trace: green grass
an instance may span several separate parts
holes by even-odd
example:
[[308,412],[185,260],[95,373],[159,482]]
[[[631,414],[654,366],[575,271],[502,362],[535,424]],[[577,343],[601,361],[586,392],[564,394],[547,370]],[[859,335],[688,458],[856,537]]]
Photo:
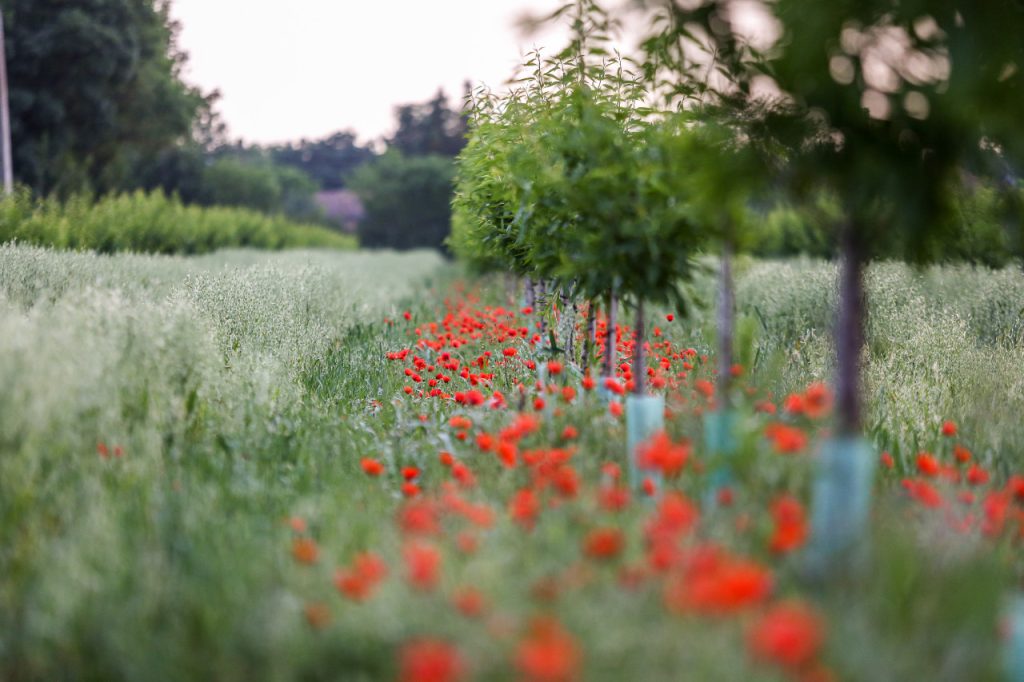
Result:
[[[0,559],[0,680],[371,680],[395,678],[395,649],[410,636],[433,632],[459,643],[480,679],[512,679],[508,659],[524,623],[539,610],[554,612],[585,645],[585,679],[678,679],[681,670],[695,679],[784,679],[746,661],[743,652],[745,622],[664,616],[659,589],[622,590],[612,568],[598,568],[554,603],[543,607],[527,596],[536,580],[581,570],[578,540],[600,515],[589,496],[545,513],[544,522],[529,536],[507,520],[505,501],[524,479],[451,437],[451,406],[399,398],[407,377],[384,354],[411,345],[413,324],[438,320],[441,299],[453,295],[454,273],[434,254],[228,251],[196,258],[69,253],[19,246],[0,246]],[[969,445],[999,474],[1024,462],[1021,318],[1014,308],[1024,288],[1020,272],[941,268],[915,273],[900,265],[880,265],[870,272],[871,328],[866,371],[872,436],[908,461],[918,448],[937,446],[940,419],[956,418]],[[874,572],[855,582],[809,589],[785,560],[777,565],[781,595],[808,594],[829,617],[828,663],[844,679],[996,679],[999,646],[993,628],[1007,574],[998,552],[971,541],[925,542],[937,530],[925,522],[896,527],[884,520],[907,516],[898,499],[881,497]],[[833,268],[817,261],[749,262],[739,269],[738,290],[754,385],[781,395],[828,376]],[[445,575],[439,592],[423,595],[404,587],[395,514],[401,499],[394,478],[368,479],[359,468],[362,456],[424,467],[424,486],[435,487],[445,475],[435,462],[438,450],[451,450],[471,464],[481,486],[466,497],[491,507],[498,519],[470,559],[445,546]],[[750,437],[757,486],[734,512],[708,519],[704,539],[724,539],[757,556],[768,521],[755,516],[751,534],[736,536],[737,516],[783,489],[805,493],[811,462],[770,455],[753,425]],[[623,461],[624,428],[595,396],[581,396],[576,406],[544,423],[534,443],[555,443],[568,422],[580,428],[578,467],[582,481],[598,481],[604,461]],[[361,605],[343,600],[330,584],[334,569],[368,548],[387,558],[392,575],[376,597]],[[458,584],[485,590],[495,616],[482,622],[459,619],[446,601]],[[290,554],[292,516],[306,519],[322,553],[316,566],[298,566]],[[660,325],[676,343],[711,348],[706,318]],[[321,632],[308,628],[302,610],[311,601],[329,604],[333,622]],[[481,427],[495,432],[510,418],[503,410],[465,410]],[[652,507],[642,503],[609,524],[638,529]],[[696,433],[700,420],[683,413],[670,425],[675,435]],[[123,457],[101,458],[97,444],[123,448]],[[499,287],[484,283],[484,301],[497,301]],[[639,539],[630,539],[630,561],[643,551]],[[710,278],[696,287],[709,297]]]

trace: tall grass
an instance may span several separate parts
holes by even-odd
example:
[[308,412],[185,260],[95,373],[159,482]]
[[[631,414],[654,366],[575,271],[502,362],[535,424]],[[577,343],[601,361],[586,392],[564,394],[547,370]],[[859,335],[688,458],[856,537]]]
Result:
[[[937,446],[938,427],[944,419],[953,419],[975,438],[982,463],[1024,464],[1024,334],[1024,275],[1018,267],[998,269],[960,265],[936,266],[919,270],[897,263],[877,263],[868,268],[866,278],[868,313],[864,381],[867,422],[879,446],[906,458]],[[816,379],[829,380],[833,371],[832,332],[836,294],[836,267],[820,260],[796,259],[785,261],[750,261],[740,268],[737,283],[737,302],[741,313],[756,320],[758,367],[755,382],[785,393]],[[711,281],[700,284],[705,296],[710,296]],[[702,318],[701,326],[712,324]]]
[[159,192],[126,194],[93,199],[82,195],[64,202],[54,199],[37,199],[23,191],[0,201],[0,243],[14,241],[26,244],[109,253],[127,251],[167,254],[202,254],[229,247],[251,247],[267,249],[310,247],[355,248],[355,239],[318,226],[298,224],[287,219],[238,208],[185,206],[176,197],[168,197]]
[[395,305],[441,265],[434,252],[405,255],[289,251],[277,255],[230,252],[194,259],[132,255],[104,256],[8,245],[0,247],[0,545],[0,679],[54,679],[59,671],[101,679],[201,679],[246,679],[288,662],[295,632],[281,631],[274,616],[294,610],[293,598],[280,580],[281,562],[272,558],[284,530],[278,523],[310,494],[327,487],[341,496],[355,478],[359,452],[370,446],[367,436],[337,418],[338,409],[359,414],[384,386],[362,385],[341,404],[312,399],[306,388],[310,367],[324,364],[349,337],[364,341],[347,345],[346,360],[371,364],[381,357],[379,344],[361,331],[368,322],[398,315]]

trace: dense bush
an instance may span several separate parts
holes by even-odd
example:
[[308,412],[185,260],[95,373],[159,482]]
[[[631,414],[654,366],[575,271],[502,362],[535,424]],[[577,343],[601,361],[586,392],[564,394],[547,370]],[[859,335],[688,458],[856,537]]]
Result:
[[359,241],[365,246],[404,249],[425,247],[442,248],[451,228],[451,201],[454,171],[453,160],[439,155],[405,156],[396,151],[390,151],[374,161],[360,167],[352,176],[349,185],[359,196],[366,208],[366,216],[359,226]]
[[195,254],[228,247],[250,247],[274,249],[301,247],[355,248],[354,240],[321,227],[294,223],[282,217],[270,216],[239,208],[185,206],[176,198],[169,198],[159,192],[118,195],[95,200],[81,195],[64,202],[53,199],[34,199],[28,192],[20,192],[0,202],[0,243],[11,241],[60,248],[87,249],[105,253],[124,251]]

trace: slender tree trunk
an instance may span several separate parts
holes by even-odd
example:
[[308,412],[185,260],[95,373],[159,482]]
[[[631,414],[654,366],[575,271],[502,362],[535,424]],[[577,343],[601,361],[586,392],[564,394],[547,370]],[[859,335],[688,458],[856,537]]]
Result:
[[614,288],[609,294],[606,318],[606,329],[605,350],[603,362],[603,376],[609,378],[613,376],[616,350],[617,299]]
[[[538,284],[538,291],[536,295],[536,304],[539,309],[543,310],[546,306],[547,292],[545,280],[541,279]],[[539,318],[540,320],[540,332],[542,339],[542,345],[546,344],[547,330],[547,323],[545,315],[541,314]]]
[[643,300],[641,297],[637,303],[637,308],[635,324],[635,348],[633,366],[634,388],[634,394],[639,395],[644,395],[646,382],[646,363],[644,350],[645,332],[644,305]]
[[729,408],[729,389],[731,382],[731,372],[733,364],[734,326],[735,295],[732,274],[732,246],[727,240],[722,249],[719,281],[718,322],[718,388],[719,410],[725,410]]
[[837,362],[836,389],[838,432],[840,436],[859,436],[862,428],[860,385],[860,356],[864,339],[864,309],[865,299],[863,285],[863,253],[855,223],[851,219],[844,225],[841,237],[841,260],[839,276],[839,297],[836,336]]
[[568,326],[568,338],[567,351],[574,362],[578,362],[576,353],[577,347],[577,338],[576,329],[579,312],[579,305],[577,300],[573,300],[571,308],[571,313]]
[[525,301],[526,305],[532,308],[535,307],[535,300],[534,283],[532,277],[527,277],[525,280]]
[[587,312],[586,336],[584,344],[582,363],[582,369],[585,375],[589,368],[590,362],[594,347],[596,330],[596,317],[594,301],[589,301]]

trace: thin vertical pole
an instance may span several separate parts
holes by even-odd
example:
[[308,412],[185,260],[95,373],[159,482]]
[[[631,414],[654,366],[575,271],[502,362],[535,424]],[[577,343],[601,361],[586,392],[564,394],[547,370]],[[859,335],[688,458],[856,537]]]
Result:
[[11,135],[8,92],[8,83],[6,61],[5,32],[2,11],[0,11],[0,147],[2,147],[2,166],[4,191],[6,195],[11,195],[13,191],[13,176],[11,142]]

